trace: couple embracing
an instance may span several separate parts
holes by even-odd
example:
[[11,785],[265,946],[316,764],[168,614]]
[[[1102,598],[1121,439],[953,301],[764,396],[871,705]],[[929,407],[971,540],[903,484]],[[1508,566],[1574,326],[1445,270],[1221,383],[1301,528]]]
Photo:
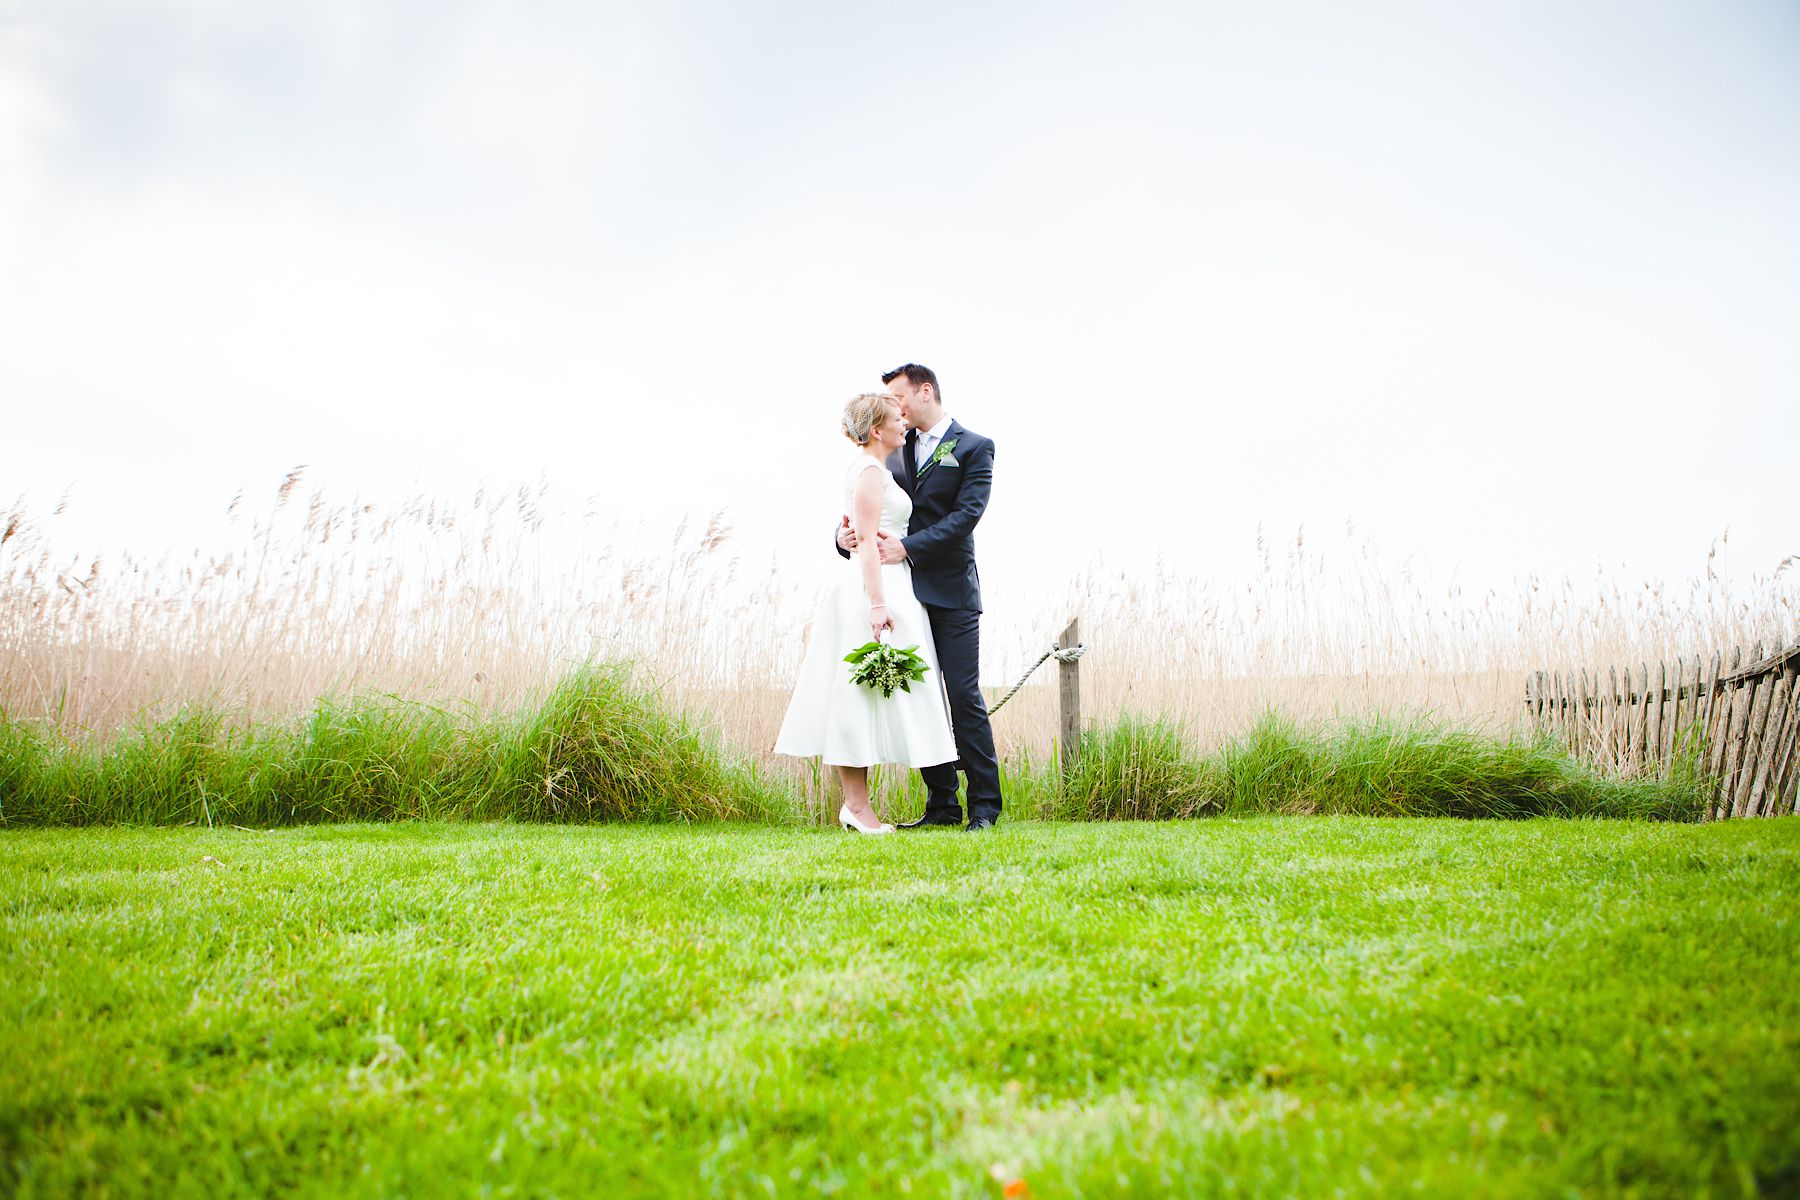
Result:
[[[872,810],[867,783],[868,766],[895,763],[918,768],[928,791],[925,814],[900,829],[963,825],[956,773],[967,775],[968,833],[993,828],[1003,803],[992,733],[978,682],[980,595],[971,533],[987,506],[992,476],[994,443],[946,416],[937,377],[926,367],[909,363],[881,376],[888,391],[859,395],[844,408],[842,431],[859,448],[844,477],[845,515],[835,535],[838,552],[849,560],[845,573],[820,609],[776,745],[776,753],[820,758],[839,770],[844,800],[838,817],[845,829],[869,835],[893,832]],[[917,648],[927,670],[918,686],[888,694],[854,683],[844,655],[870,640]]]

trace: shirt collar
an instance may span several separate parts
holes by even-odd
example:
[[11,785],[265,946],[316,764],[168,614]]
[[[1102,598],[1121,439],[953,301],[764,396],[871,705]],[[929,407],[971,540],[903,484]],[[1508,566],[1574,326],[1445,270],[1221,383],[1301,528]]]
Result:
[[946,414],[929,430],[922,434],[921,439],[928,439],[934,443],[942,440],[953,418]]

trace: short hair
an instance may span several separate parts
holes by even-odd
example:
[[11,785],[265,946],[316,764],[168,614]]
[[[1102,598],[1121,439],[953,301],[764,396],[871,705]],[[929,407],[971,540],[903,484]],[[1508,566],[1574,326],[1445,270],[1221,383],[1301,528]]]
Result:
[[864,393],[855,397],[845,405],[842,420],[842,429],[846,437],[859,445],[866,445],[874,431],[885,425],[894,399],[886,393]]
[[889,384],[896,378],[904,375],[912,386],[916,388],[928,383],[932,386],[935,397],[941,402],[942,392],[936,374],[930,368],[914,363],[908,363],[882,374],[881,379],[884,384]]

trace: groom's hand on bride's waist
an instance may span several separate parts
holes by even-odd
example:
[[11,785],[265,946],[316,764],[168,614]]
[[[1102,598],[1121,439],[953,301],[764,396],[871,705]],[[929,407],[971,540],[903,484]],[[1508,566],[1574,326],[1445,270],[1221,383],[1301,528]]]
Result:
[[[879,561],[884,564],[895,564],[906,560],[909,556],[903,541],[883,531],[877,530],[877,546]],[[837,543],[845,552],[854,553],[859,541],[858,537],[847,516],[840,525],[837,534]]]

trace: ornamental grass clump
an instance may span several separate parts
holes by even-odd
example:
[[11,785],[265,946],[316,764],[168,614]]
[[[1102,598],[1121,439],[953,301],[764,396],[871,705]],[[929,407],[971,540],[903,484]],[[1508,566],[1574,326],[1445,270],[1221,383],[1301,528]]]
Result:
[[387,697],[319,701],[305,720],[292,726],[246,727],[231,724],[215,709],[193,708],[133,730],[106,744],[72,745],[49,730],[0,719],[0,824],[176,824],[261,826],[335,821],[452,818],[551,821],[785,820],[795,804],[750,766],[730,761],[707,734],[666,709],[621,668],[584,667],[565,677],[540,704],[484,719]]
[[263,826],[349,820],[386,820],[443,816],[456,804],[455,755],[469,733],[442,709],[381,697],[342,702],[321,698],[305,720],[294,726],[248,727],[233,723],[215,708],[191,707],[160,721],[143,723],[106,744],[72,745],[45,731],[0,720],[0,821],[9,824],[174,824]]
[[266,765],[255,775],[267,798],[266,811],[246,814],[260,823],[275,821],[310,822],[349,819],[400,819],[437,817],[458,802],[452,768],[468,731],[450,713],[438,707],[384,696],[348,701],[319,699],[310,715],[295,731],[277,730],[267,737]]
[[1550,814],[1605,813],[1609,807],[1593,788],[1593,779],[1564,758],[1547,754],[1533,744],[1482,738],[1460,732],[1372,724],[1351,726],[1334,737],[1315,788],[1309,797],[1315,811],[1346,814],[1480,818],[1519,818]]
[[1630,817],[1672,820],[1697,820],[1705,807],[1706,783],[1696,770],[1679,767],[1666,778],[1625,781],[1603,778],[1567,756],[1552,740],[1515,741],[1418,724],[1362,723],[1331,730],[1304,729],[1272,713],[1209,760],[1206,775],[1224,811],[1235,812],[1506,819],[1542,816]]
[[622,669],[592,667],[567,675],[540,706],[476,732],[459,770],[470,782],[457,790],[466,798],[463,815],[549,821],[682,821],[724,819],[777,820],[792,814],[792,803],[749,766],[730,762],[701,731],[657,703],[654,695],[633,684]]
[[1128,715],[1106,728],[1084,733],[1079,757],[1062,790],[1059,815],[1066,818],[1094,820],[1182,818],[1196,816],[1213,803],[1208,793],[1205,765],[1190,749],[1180,729],[1167,721]]
[[255,782],[253,734],[230,726],[216,710],[197,706],[181,709],[165,719],[127,730],[106,746],[70,744],[48,729],[0,720],[0,818],[9,824],[179,823],[212,824],[244,819],[247,789]]
[[1225,812],[1279,812],[1312,811],[1325,755],[1321,737],[1304,735],[1294,723],[1274,713],[1266,713],[1245,735],[1228,742],[1209,759],[1209,779]]

